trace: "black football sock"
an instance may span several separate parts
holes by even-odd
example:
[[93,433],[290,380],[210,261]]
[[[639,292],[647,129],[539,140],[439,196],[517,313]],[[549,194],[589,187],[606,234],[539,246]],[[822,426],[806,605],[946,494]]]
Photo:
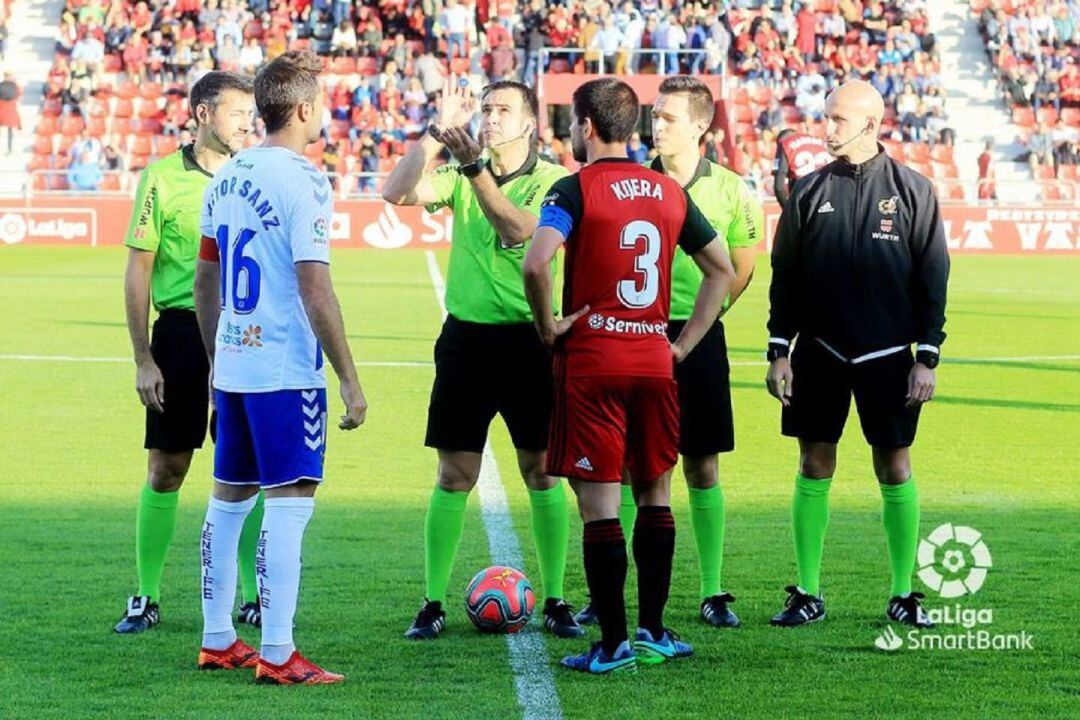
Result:
[[675,540],[675,524],[670,508],[665,506],[645,506],[639,508],[633,536],[633,552],[638,574],[639,626],[649,631],[655,639],[660,639],[663,632],[663,613],[669,595]]
[[584,566],[592,607],[596,613],[601,630],[603,648],[610,654],[616,651],[621,643],[627,640],[626,615],[624,591],[628,563],[625,540],[621,526],[617,517],[585,523],[583,537]]

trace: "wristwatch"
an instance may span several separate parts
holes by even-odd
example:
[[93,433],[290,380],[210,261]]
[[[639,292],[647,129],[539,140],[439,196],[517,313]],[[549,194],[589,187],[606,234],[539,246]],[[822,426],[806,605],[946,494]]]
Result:
[[482,159],[478,159],[468,164],[463,164],[458,167],[458,172],[463,176],[470,179],[478,176],[483,171],[485,164]]
[[926,348],[918,348],[916,354],[916,362],[920,363],[929,369],[935,369],[938,365],[940,361],[940,354],[933,350]]
[[790,346],[786,341],[782,342],[777,342],[771,340],[766,353],[766,360],[771,363],[781,358],[788,358]]

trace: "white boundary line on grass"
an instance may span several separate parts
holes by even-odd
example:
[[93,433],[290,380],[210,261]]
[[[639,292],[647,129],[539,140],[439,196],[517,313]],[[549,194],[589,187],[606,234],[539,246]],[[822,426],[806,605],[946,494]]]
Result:
[[[133,363],[132,358],[120,357],[88,357],[61,355],[19,354],[0,354],[0,361],[53,362],[82,363]],[[1080,361],[1080,355],[1046,355],[1040,356],[957,358],[946,357],[943,362],[947,364],[956,363],[970,363],[974,364],[999,362],[1009,363],[1063,361],[1067,362]],[[425,361],[360,361],[355,364],[359,367],[405,367],[432,368],[435,364]],[[733,361],[728,364],[733,367],[765,367],[768,363],[764,361]]]
[[[563,717],[552,670],[548,663],[544,640],[541,632],[528,630],[507,636],[511,667],[524,720],[559,720]],[[485,443],[478,487],[482,519],[488,539],[490,553],[493,563],[520,568],[524,566],[521,548],[510,516],[508,498],[500,477],[497,464],[489,443]],[[445,303],[445,283],[433,251],[427,250],[425,254],[429,274],[443,318],[447,315]]]

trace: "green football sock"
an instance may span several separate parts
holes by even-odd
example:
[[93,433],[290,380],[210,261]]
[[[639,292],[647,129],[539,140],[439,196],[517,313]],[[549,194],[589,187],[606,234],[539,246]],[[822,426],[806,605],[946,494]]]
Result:
[[149,596],[155,603],[160,601],[160,586],[166,558],[171,545],[177,520],[179,491],[160,493],[154,490],[148,485],[144,485],[140,497],[137,515],[136,532],[136,554],[139,583],[138,595]]
[[637,508],[631,485],[622,484],[621,487],[621,501],[618,513],[620,524],[623,530],[624,536],[629,543],[633,535],[633,530],[636,520],[637,512]]
[[258,603],[258,590],[255,571],[257,546],[261,530],[264,511],[263,503],[264,497],[260,490],[256,503],[247,516],[241,530],[238,553],[238,564],[242,593],[242,604]]
[[463,531],[468,492],[449,492],[436,486],[430,501],[425,523],[425,558],[426,596],[429,601],[445,602],[446,593],[456,554]]
[[702,599],[719,594],[722,588],[721,579],[725,525],[725,513],[724,496],[720,484],[707,489],[689,488],[689,500],[692,525],[698,553],[700,574],[700,594]]
[[800,588],[815,596],[820,596],[820,575],[824,541],[829,519],[828,494],[832,479],[810,479],[799,474],[796,478],[796,487],[792,507],[792,524]]
[[893,596],[901,595],[911,592],[911,577],[914,570],[917,550],[920,514],[916,487],[913,476],[904,483],[897,485],[879,484],[883,500],[883,509],[882,518],[885,531],[892,576],[891,592]]
[[567,554],[569,527],[568,507],[564,483],[560,482],[548,490],[529,490],[533,536],[539,563],[544,598],[564,598],[564,577]]

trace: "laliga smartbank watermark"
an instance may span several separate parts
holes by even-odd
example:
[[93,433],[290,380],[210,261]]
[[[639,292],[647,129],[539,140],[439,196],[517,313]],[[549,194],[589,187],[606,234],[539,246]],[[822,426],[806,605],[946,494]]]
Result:
[[1017,633],[994,632],[994,610],[964,598],[974,597],[982,587],[993,564],[989,547],[980,532],[970,527],[948,523],[938,527],[919,543],[917,556],[918,578],[945,603],[927,602],[925,611],[934,628],[910,628],[904,625],[888,625],[873,643],[878,649],[889,652],[902,650],[983,651],[1034,649],[1033,636],[1025,631]]

